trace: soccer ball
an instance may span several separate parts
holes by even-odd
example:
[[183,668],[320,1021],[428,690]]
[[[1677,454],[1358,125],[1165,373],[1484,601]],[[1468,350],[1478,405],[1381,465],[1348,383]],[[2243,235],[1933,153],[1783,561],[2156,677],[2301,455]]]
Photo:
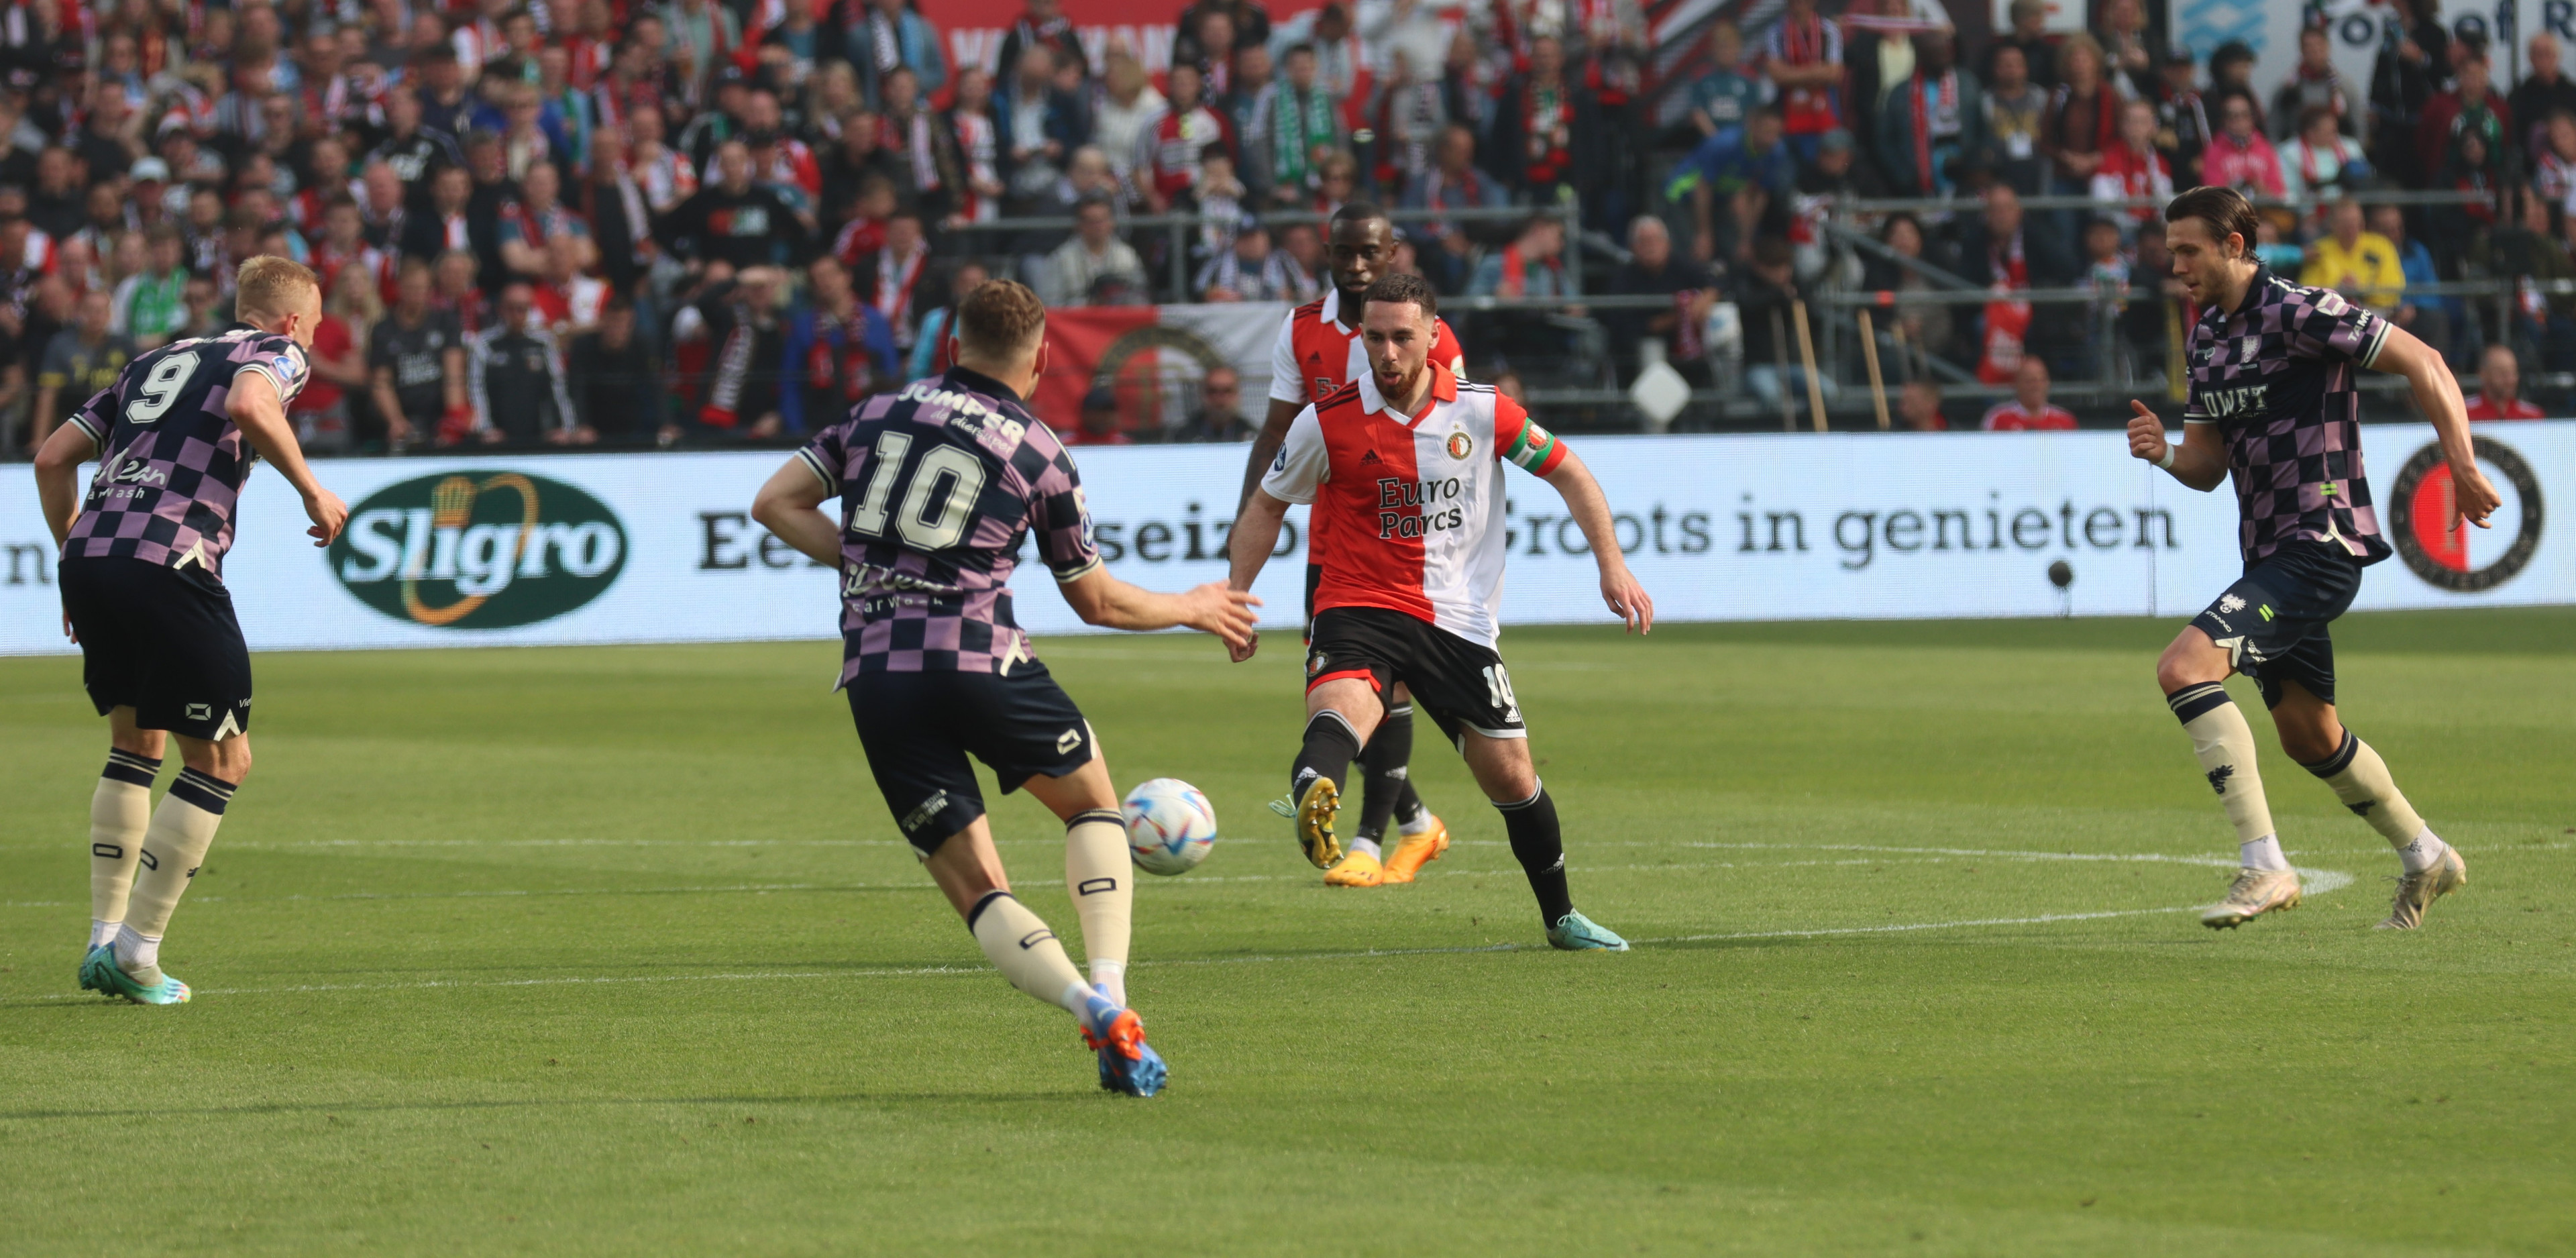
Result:
[[1203,793],[1184,781],[1160,777],[1143,783],[1127,793],[1122,809],[1133,864],[1148,873],[1167,876],[1185,873],[1204,861],[1217,835],[1217,826],[1211,805]]

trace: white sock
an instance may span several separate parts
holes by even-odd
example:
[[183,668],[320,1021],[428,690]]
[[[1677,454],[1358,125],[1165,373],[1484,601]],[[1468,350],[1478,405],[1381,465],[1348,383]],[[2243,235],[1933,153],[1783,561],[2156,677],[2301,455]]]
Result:
[[122,923],[92,919],[88,947],[93,949],[113,941]]
[[2408,845],[2397,849],[2406,873],[2419,873],[2434,866],[2450,848],[2426,826]]
[[1373,859],[1381,859],[1381,845],[1376,839],[1354,836],[1346,843],[1350,854],[1364,854]]
[[1432,828],[1437,819],[1425,807],[1419,810],[1413,819],[1399,822],[1399,830],[1402,835],[1410,836],[1426,832]]
[[120,968],[133,976],[152,972],[158,982],[157,955],[162,938],[142,936],[129,924],[121,924],[114,939],[115,958]]
[[2269,871],[2285,871],[2292,868],[2279,845],[2276,835],[2267,835],[2252,841],[2240,843],[2240,862],[2244,868]]
[[1128,1004],[1124,982],[1125,963],[1112,961],[1092,961],[1089,966],[1093,986],[1102,992],[1111,1003],[1124,1007]]

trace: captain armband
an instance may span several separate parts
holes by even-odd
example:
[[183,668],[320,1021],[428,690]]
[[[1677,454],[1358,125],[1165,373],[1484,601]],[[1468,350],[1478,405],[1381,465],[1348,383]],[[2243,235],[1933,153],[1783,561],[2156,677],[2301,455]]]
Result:
[[1533,420],[1525,419],[1517,437],[1503,452],[1503,458],[1534,474],[1543,474],[1550,469],[1563,448],[1557,438]]

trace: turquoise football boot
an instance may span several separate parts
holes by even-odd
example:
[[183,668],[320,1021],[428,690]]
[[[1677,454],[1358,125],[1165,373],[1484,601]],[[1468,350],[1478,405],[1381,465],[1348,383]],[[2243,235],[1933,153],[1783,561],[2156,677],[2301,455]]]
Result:
[[174,1005],[186,1003],[192,998],[191,990],[186,983],[165,973],[158,983],[146,985],[127,973],[115,960],[111,947],[96,971],[106,984],[101,990],[134,1003],[149,1005]]
[[1547,930],[1547,941],[1556,949],[1574,951],[1597,950],[1624,951],[1631,950],[1628,942],[1615,933],[1591,921],[1579,912],[1570,912]]

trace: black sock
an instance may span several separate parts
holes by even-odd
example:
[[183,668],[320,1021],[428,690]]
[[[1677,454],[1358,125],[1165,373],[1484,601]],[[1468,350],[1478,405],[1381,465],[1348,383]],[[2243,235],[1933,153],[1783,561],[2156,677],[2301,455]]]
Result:
[[[1365,787],[1356,836],[1376,841],[1382,837],[1403,798],[1410,790],[1408,769],[1413,747],[1413,708],[1409,703],[1390,707],[1383,721],[1377,726],[1359,759]],[[1416,797],[1413,810],[1418,813],[1419,803]]]
[[1331,779],[1338,790],[1347,787],[1350,764],[1362,752],[1359,740],[1347,719],[1337,712],[1327,709],[1311,716],[1305,732],[1304,743],[1292,769],[1290,801],[1299,802],[1310,779],[1318,775]]
[[1519,802],[1495,805],[1502,815],[1514,855],[1522,865],[1541,908],[1543,926],[1552,928],[1573,910],[1564,867],[1561,830],[1556,809],[1542,782],[1530,798]]

